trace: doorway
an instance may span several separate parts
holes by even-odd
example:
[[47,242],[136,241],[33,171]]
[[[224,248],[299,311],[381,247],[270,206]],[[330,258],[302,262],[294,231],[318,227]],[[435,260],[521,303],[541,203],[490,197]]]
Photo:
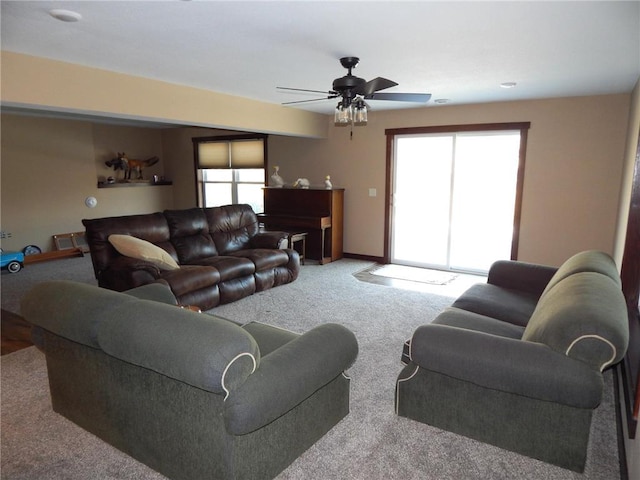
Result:
[[437,127],[435,132],[428,129],[402,129],[391,134],[387,130],[388,150],[388,244],[384,248],[389,262],[395,264],[473,273],[485,273],[496,259],[516,259],[526,138],[527,124],[493,124],[489,126]]

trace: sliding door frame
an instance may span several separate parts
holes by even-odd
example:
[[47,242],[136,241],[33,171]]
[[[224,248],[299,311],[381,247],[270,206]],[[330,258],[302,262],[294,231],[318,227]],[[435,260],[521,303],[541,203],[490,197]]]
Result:
[[496,123],[461,125],[432,126],[386,129],[386,169],[385,202],[384,250],[383,261],[386,264],[391,262],[391,226],[393,222],[392,196],[394,180],[394,140],[396,135],[407,135],[441,133],[475,132],[520,130],[520,144],[515,203],[514,208],[513,231],[511,251],[511,260],[517,260],[518,250],[525,164],[527,137],[530,122],[512,122],[510,123]]

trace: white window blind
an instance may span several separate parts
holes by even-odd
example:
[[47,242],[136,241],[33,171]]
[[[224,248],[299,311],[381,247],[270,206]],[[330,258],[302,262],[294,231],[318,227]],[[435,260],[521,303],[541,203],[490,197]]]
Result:
[[241,140],[198,142],[197,147],[197,164],[199,169],[224,169],[231,168],[236,169],[259,168],[264,168],[265,161],[264,152],[264,139],[253,139],[249,140]]

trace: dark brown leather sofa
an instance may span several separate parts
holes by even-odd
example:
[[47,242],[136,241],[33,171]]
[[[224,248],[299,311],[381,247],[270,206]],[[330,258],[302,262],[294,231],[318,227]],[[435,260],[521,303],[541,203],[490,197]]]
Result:
[[[159,281],[168,284],[180,304],[197,306],[204,310],[238,300],[254,293],[294,281],[299,274],[300,262],[298,252],[287,247],[288,234],[284,232],[261,232],[256,215],[249,205],[229,205],[220,207],[175,210],[146,214],[83,220],[94,269],[99,286],[120,292]],[[145,240],[165,250],[181,267],[173,270],[163,270],[151,262],[121,255],[108,240],[111,234],[128,235]]]

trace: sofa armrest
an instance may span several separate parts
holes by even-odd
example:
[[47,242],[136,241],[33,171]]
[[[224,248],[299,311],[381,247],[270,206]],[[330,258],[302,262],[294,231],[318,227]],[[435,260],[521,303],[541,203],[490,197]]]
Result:
[[539,295],[541,295],[550,280],[557,270],[557,268],[548,266],[517,261],[505,260],[501,260],[493,263],[488,274],[487,283],[505,288],[523,291]]
[[243,384],[232,390],[225,402],[225,422],[228,432],[235,435],[243,435],[258,429],[283,415],[341,374],[353,364],[358,354],[358,345],[354,334],[344,326],[329,323],[318,326],[284,345],[261,359],[259,368],[245,380]]
[[116,259],[106,268],[98,272],[97,278],[99,286],[113,290],[119,291],[123,291],[154,282],[161,278],[162,272],[156,265],[146,261],[124,256],[121,256]]
[[123,292],[127,294],[143,300],[151,300],[172,305],[177,305],[178,303],[167,282],[163,280],[160,280],[156,282],[131,289]]
[[444,325],[429,324],[419,327],[412,337],[410,349],[410,360],[422,368],[492,389],[580,408],[595,408],[601,401],[603,386],[602,374],[587,364],[554,351],[544,344],[530,342]]
[[251,238],[250,245],[251,248],[259,248],[282,249],[287,248],[288,244],[289,233],[282,231],[263,231],[265,232],[260,232]]
[[160,278],[161,274],[161,271],[158,266],[148,261],[125,256],[120,256],[109,265],[108,269],[104,270],[105,271],[109,270],[116,271],[132,271],[141,270],[149,273],[155,278]]

